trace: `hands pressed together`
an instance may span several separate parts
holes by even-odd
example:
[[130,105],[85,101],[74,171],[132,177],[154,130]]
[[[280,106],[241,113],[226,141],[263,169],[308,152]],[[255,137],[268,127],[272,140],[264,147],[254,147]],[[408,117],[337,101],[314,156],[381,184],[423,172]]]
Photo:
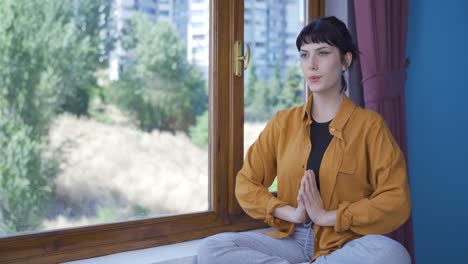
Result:
[[336,222],[336,211],[327,211],[323,208],[323,204],[321,196],[318,190],[315,178],[315,173],[311,170],[307,170],[303,176],[297,198],[298,206],[294,207],[288,205],[274,209],[273,214],[274,216],[292,223],[304,223],[308,215],[315,224],[322,226],[333,226]]
[[323,226],[333,226],[336,221],[336,211],[328,211],[324,210],[323,206],[323,202],[319,191],[318,192],[317,184],[315,178],[315,173],[311,170],[307,170],[301,181],[301,183],[297,199],[298,203],[298,206],[295,211],[295,216],[299,223],[305,221],[306,215],[310,216],[309,217],[315,224]]

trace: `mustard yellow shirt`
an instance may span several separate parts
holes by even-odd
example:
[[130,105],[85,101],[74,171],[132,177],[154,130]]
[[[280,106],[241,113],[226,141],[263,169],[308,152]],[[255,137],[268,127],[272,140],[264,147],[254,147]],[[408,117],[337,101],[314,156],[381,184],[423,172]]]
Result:
[[[337,210],[337,225],[328,227],[314,225],[314,259],[338,249],[348,242],[367,234],[384,234],[395,230],[407,220],[410,214],[411,206],[405,158],[382,117],[375,112],[358,107],[346,96],[338,112],[328,128],[333,138],[324,154],[319,172],[321,193],[324,209],[328,211]],[[310,111],[313,99],[311,95],[307,102],[302,106],[278,112],[266,126],[254,144],[249,148],[242,168],[237,175],[235,193],[242,208],[253,218],[263,220],[278,231],[267,233],[273,237],[283,238],[293,234],[295,224],[274,217],[272,213],[275,208],[287,205],[297,207],[297,197],[302,177],[305,171],[311,148],[310,133],[311,118]],[[277,176],[277,198],[267,190]]]

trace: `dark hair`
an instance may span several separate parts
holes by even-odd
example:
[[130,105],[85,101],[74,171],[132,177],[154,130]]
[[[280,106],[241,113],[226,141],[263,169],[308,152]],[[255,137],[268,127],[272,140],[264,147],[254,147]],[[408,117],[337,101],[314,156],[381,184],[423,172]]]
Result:
[[[330,16],[326,17],[322,17],[314,20],[304,27],[299,34],[296,40],[296,45],[299,52],[300,48],[303,44],[318,43],[326,43],[339,49],[341,55],[341,59],[344,60],[344,55],[349,52],[352,54],[353,61],[352,59],[351,65],[358,57],[359,51],[354,43],[353,43],[351,35],[343,22],[334,16]],[[344,77],[342,75],[342,87],[341,92],[345,91],[347,87]]]

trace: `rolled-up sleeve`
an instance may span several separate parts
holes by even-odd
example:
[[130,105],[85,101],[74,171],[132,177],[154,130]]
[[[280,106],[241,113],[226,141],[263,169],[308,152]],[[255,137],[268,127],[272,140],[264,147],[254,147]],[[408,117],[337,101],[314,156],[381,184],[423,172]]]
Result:
[[276,176],[277,171],[276,156],[276,150],[281,130],[275,121],[275,116],[273,119],[268,123],[255,142],[248,150],[242,169],[238,173],[236,178],[235,195],[240,205],[247,214],[254,218],[263,220],[269,225],[273,227],[279,227],[283,221],[273,216],[273,212],[275,208],[287,205],[287,203],[277,198],[270,193],[268,188],[273,182]]
[[373,188],[372,194],[368,197],[355,202],[342,201],[339,205],[337,211],[337,220],[334,228],[338,233],[350,230],[361,235],[372,234],[383,234],[391,232],[406,222],[409,217],[411,209],[411,205],[405,158],[390,132],[383,119],[379,118],[370,129],[366,137],[366,141],[370,167],[370,174],[368,178]]

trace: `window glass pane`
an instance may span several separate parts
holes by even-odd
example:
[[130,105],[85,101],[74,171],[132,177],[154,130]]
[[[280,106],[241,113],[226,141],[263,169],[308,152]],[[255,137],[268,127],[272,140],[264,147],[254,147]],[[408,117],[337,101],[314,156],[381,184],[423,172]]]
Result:
[[[0,70],[0,237],[22,233],[188,213],[208,210],[208,124],[209,0],[192,7],[190,0],[51,0],[30,0],[26,1],[0,1],[0,56],[2,63]],[[205,22],[194,30],[191,24],[193,20]],[[193,35],[198,36],[194,49]]]
[[[299,67],[299,55],[295,43],[296,37],[303,26],[304,0],[287,0],[283,1],[267,0],[263,1],[253,0],[245,0],[245,17],[252,18],[244,21],[244,42],[250,44],[251,52],[251,60],[244,77],[244,100],[245,104],[244,141],[244,154],[256,139],[267,123],[278,110],[290,108],[302,104],[304,100],[302,76]],[[276,191],[275,183],[270,190]]]

